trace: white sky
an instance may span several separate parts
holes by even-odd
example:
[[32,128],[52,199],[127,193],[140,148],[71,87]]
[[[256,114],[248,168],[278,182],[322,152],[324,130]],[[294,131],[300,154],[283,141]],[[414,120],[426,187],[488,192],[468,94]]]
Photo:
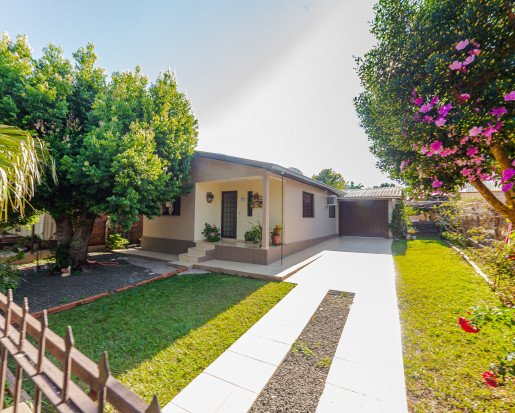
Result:
[[187,92],[199,121],[199,150],[216,152],[276,163],[286,167],[297,167],[308,177],[324,168],[332,168],[343,175],[347,181],[360,182],[368,186],[390,181],[375,168],[375,160],[368,150],[367,137],[359,126],[352,100],[360,91],[353,55],[361,56],[375,44],[367,23],[373,19],[373,0],[216,0],[165,1],[161,0],[110,2],[95,0],[77,4],[61,0],[11,2],[0,0],[0,31],[6,30],[13,38],[18,32],[28,34],[35,56],[39,55],[43,46],[51,42],[62,45],[67,56],[88,42],[95,42],[100,65],[109,72],[131,69],[139,64],[152,81],[161,70],[170,67],[176,71],[180,88]]

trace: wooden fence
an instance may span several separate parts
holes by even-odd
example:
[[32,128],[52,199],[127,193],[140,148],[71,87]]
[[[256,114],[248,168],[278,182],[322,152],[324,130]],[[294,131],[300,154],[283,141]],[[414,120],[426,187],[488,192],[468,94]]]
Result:
[[[14,413],[17,411],[21,393],[23,376],[26,375],[34,384],[34,412],[41,412],[42,394],[60,412],[66,413],[77,412],[104,412],[107,402],[117,411],[125,413],[159,413],[161,408],[155,395],[150,405],[121,384],[120,382],[110,375],[107,355],[105,351],[98,365],[75,348],[72,330],[69,325],[64,340],[48,328],[47,313],[43,312],[42,319],[38,320],[29,314],[27,297],[25,298],[22,308],[13,302],[12,292],[10,289],[7,297],[0,293],[0,310],[4,311],[0,318],[0,342],[1,346],[0,367],[0,411],[4,406],[8,356],[12,356],[16,363],[14,391]],[[88,394],[70,378],[73,373],[89,390]],[[47,352],[54,356],[62,365],[61,369],[47,357]],[[28,340],[27,335],[37,340],[37,348]]]

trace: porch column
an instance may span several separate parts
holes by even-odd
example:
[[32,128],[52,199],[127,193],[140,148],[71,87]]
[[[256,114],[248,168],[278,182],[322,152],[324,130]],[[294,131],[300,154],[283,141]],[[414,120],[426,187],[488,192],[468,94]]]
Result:
[[268,173],[265,173],[263,177],[263,203],[261,224],[262,226],[262,249],[269,249],[269,216],[270,204],[269,200],[270,190],[270,186]]

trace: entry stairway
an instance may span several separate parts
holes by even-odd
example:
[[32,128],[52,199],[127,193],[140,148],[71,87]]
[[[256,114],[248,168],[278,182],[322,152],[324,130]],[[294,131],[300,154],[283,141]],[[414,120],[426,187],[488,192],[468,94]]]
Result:
[[192,267],[194,264],[202,262],[208,260],[213,259],[215,244],[208,242],[204,242],[196,242],[196,247],[190,247],[186,253],[179,254],[178,261],[172,262],[173,265]]

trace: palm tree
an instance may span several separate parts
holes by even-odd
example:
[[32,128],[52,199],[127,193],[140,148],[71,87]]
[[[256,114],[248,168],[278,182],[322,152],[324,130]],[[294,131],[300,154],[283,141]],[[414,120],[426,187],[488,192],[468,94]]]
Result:
[[9,207],[19,212],[23,217],[25,204],[34,194],[36,184],[40,182],[43,172],[41,166],[43,164],[51,164],[52,174],[55,181],[55,168],[49,152],[41,140],[27,132],[11,126],[4,125],[0,125],[0,219],[6,219]]

